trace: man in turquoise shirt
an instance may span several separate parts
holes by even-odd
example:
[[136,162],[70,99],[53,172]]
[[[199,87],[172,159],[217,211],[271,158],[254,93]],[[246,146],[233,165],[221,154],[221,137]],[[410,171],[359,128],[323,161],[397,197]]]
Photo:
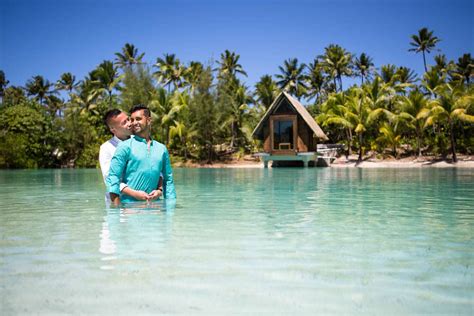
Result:
[[[162,192],[157,188],[161,172],[163,179],[163,197],[167,199],[176,199],[176,195],[170,161],[168,151],[164,145],[156,141],[151,139],[151,114],[149,109],[141,105],[137,105],[131,111],[131,124],[135,136],[119,144],[112,159],[109,174],[106,180],[107,191],[110,193],[112,202],[117,205],[121,202],[148,201],[156,199],[160,196]],[[126,183],[129,186],[120,191],[120,182]]]

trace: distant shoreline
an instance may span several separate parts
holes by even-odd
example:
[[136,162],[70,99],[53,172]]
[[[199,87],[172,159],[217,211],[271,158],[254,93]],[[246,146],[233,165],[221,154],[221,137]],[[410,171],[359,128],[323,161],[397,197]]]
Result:
[[[459,155],[457,163],[452,163],[450,159],[446,160],[433,157],[423,157],[419,158],[415,157],[409,157],[396,160],[397,159],[383,159],[367,158],[357,165],[357,156],[352,155],[346,160],[345,156],[336,159],[330,166],[333,168],[365,168],[369,169],[374,168],[474,168],[474,156]],[[263,168],[263,162],[259,161],[243,160],[232,160],[227,162],[214,162],[211,164],[190,162],[173,164],[173,168],[210,168],[215,169],[220,168],[224,169],[241,168],[252,168],[254,169]]]

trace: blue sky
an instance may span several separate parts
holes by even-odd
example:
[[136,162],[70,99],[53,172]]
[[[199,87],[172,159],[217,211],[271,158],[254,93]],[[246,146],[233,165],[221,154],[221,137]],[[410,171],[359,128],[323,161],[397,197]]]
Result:
[[[249,76],[242,79],[251,87],[265,74],[275,75],[285,59],[296,57],[302,62],[308,63],[324,52],[324,47],[334,43],[357,55],[364,52],[373,58],[376,67],[389,63],[412,68],[420,75],[423,71],[422,55],[408,52],[410,37],[423,27],[427,27],[442,40],[437,47],[450,59],[457,60],[464,52],[473,54],[474,42],[473,0],[449,0],[398,0],[344,0],[284,1],[278,0],[190,1],[148,1],[142,0],[128,1],[72,0],[52,1],[0,0],[0,67],[12,85],[24,85],[28,78],[38,74],[55,83],[63,72],[71,72],[80,80],[105,59],[113,60],[125,43],[132,43],[145,55],[144,60],[151,64],[166,53],[175,53],[181,61],[187,63],[194,60],[206,63],[218,59],[223,51],[228,49],[240,55],[240,62]],[[428,57],[428,63],[432,62],[433,56],[440,52],[432,52]]]

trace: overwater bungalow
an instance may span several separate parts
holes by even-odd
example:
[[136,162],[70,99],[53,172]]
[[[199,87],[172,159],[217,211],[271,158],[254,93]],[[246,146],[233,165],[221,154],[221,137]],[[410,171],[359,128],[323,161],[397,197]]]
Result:
[[[285,163],[286,165],[296,161],[303,162],[303,166],[318,165],[318,156],[317,149],[318,142],[323,142],[328,140],[328,138],[320,127],[302,104],[285,92],[281,92],[268,109],[252,133],[253,137],[262,141],[264,152],[254,154],[262,158],[265,167],[268,167],[268,162],[273,160],[273,165]],[[327,160],[322,162],[327,165]]]

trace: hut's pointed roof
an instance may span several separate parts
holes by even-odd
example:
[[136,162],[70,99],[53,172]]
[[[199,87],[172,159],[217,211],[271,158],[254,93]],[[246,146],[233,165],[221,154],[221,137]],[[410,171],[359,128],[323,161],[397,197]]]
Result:
[[274,113],[281,103],[282,99],[286,98],[295,110],[303,119],[317,137],[322,140],[328,140],[328,138],[314,119],[300,102],[291,96],[287,93],[283,91],[277,97],[266,112],[260,121],[257,125],[252,134],[253,137],[257,136],[261,131],[263,127],[265,121],[269,118],[272,113]]

